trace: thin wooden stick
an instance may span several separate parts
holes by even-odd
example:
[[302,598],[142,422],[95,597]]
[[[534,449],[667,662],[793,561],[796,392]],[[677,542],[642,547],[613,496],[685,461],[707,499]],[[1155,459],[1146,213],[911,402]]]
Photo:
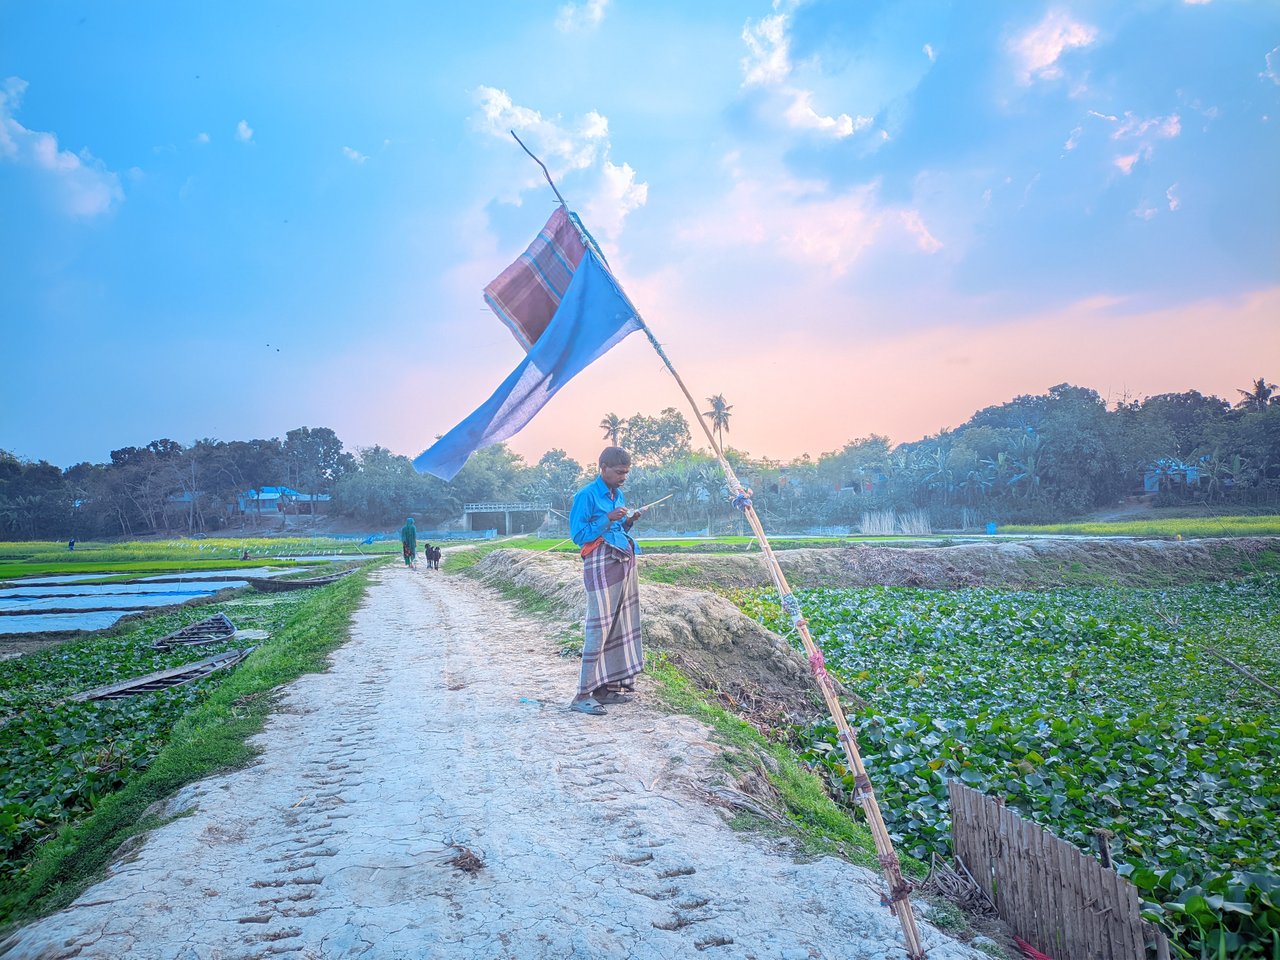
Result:
[[510,130],[511,135],[521,147],[540,167],[549,185],[555,194],[561,205],[567,209],[567,205],[555,185],[545,165],[520,139],[515,133],[514,130]]
[[637,508],[637,512],[643,512],[657,505],[674,496],[674,493],[672,493],[644,505],[644,506]]
[[1206,652],[1222,661],[1228,666],[1243,676],[1261,686],[1276,696],[1280,696],[1280,689],[1265,681],[1243,666],[1213,648],[1207,646],[1202,648]]
[[[1242,665],[1205,643],[1201,643],[1197,647],[1202,651],[1220,660],[1238,673],[1264,688],[1274,695],[1280,696],[1280,689],[1264,680]],[[1156,613],[1171,629],[1178,629],[1180,625],[1180,617],[1172,616],[1157,607]]]

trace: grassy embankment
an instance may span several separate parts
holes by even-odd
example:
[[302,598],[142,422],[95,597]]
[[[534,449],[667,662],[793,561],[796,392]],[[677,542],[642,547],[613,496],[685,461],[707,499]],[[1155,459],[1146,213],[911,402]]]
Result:
[[[715,537],[675,539],[636,537],[642,551],[668,553],[721,553],[760,552],[757,539],[751,536],[724,535]],[[826,548],[839,548],[855,543],[890,545],[910,545],[933,540],[945,544],[950,538],[944,535],[927,537],[913,536],[867,536],[855,535],[840,537],[819,536],[803,537],[781,535],[769,538],[773,549]],[[579,548],[568,540],[524,536],[484,542],[455,552],[451,556],[458,557],[471,553],[477,560],[494,549],[522,549],[569,554],[576,554]]]
[[[0,876],[0,927],[59,909],[97,878],[124,841],[163,822],[156,805],[190,782],[248,763],[255,754],[245,740],[260,730],[271,708],[276,687],[303,674],[325,669],[327,654],[346,640],[350,619],[365,589],[366,577],[359,573],[327,587],[296,593],[252,595],[162,614],[0,664],[0,755],[4,760],[0,782],[0,838],[6,865]],[[216,612],[226,612],[241,629],[258,628],[271,634],[232,672],[215,674],[199,682],[142,697],[98,703],[70,703],[64,699],[73,692],[210,655],[222,647],[160,653],[150,648],[151,639]]]

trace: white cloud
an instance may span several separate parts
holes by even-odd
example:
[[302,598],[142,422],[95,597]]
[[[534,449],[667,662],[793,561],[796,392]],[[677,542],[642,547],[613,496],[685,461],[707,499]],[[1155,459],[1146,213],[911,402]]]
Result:
[[76,217],[89,218],[108,212],[114,203],[123,201],[124,196],[119,177],[84,148],[78,153],[59,149],[56,136],[52,133],[30,130],[13,117],[29,84],[18,77],[10,77],[0,84],[0,159],[38,170],[54,188],[58,200],[65,212]]
[[1083,127],[1077,125],[1071,132],[1067,140],[1064,144],[1064,149],[1068,151],[1074,150],[1078,144],[1083,132]]
[[[636,180],[636,173],[628,163],[614,164],[610,158],[609,122],[606,116],[591,110],[575,122],[566,124],[559,119],[546,118],[538,111],[516,104],[506,91],[482,85],[475,94],[481,110],[475,124],[485,133],[508,141],[512,129],[545,164],[557,183],[566,175],[581,174],[589,183],[579,194],[584,198],[580,205],[605,239],[616,239],[628,214],[646,203],[648,185]],[[519,204],[522,191],[544,184],[540,173],[531,173],[510,200]]]
[[[749,55],[741,60],[744,88],[758,87],[770,90],[767,100],[769,106],[777,110],[788,127],[798,130],[814,131],[842,140],[871,125],[874,118],[847,114],[829,115],[821,113],[813,105],[814,94],[811,90],[784,83],[794,72],[789,56],[790,42],[789,36],[790,12],[799,5],[798,0],[775,0],[774,9],[780,11],[757,22],[747,21],[741,34]],[[932,48],[926,44],[925,50],[932,60]]]
[[1144,203],[1133,211],[1133,214],[1141,220],[1148,221],[1154,218],[1159,211],[1154,207]]
[[1184,3],[1188,5],[1205,5],[1209,4],[1212,0],[1184,0]]
[[201,132],[194,137],[194,142],[198,144],[208,144],[210,141],[210,135],[206,132]]
[[236,138],[242,142],[248,142],[252,141],[254,131],[244,119],[238,121],[235,134]]
[[540,112],[514,103],[506,91],[481,85],[476,91],[481,110],[479,128],[492,135],[506,140],[513,129],[549,167],[553,173],[589,169],[609,150],[607,117],[591,110],[575,124],[567,126],[558,121],[543,117]]
[[932,45],[928,43],[924,43],[922,50],[931,63],[936,61],[936,53]]
[[789,13],[777,13],[762,19],[755,25],[749,19],[743,27],[742,38],[748,49],[748,56],[741,61],[744,77],[743,86],[777,84],[786,79],[791,71],[787,30]]
[[600,186],[584,207],[585,214],[592,230],[608,241],[615,241],[621,233],[626,215],[647,203],[648,184],[636,183],[636,173],[629,164],[616,165],[606,159],[602,165]]
[[367,155],[362,154],[356,150],[348,146],[343,146],[342,151],[343,155],[356,164],[362,164],[369,159]]
[[789,126],[798,129],[813,129],[841,139],[849,136],[857,130],[862,130],[873,122],[873,118],[860,116],[855,119],[848,114],[841,114],[837,117],[820,115],[812,105],[812,93],[804,90],[791,90],[792,100],[783,115]]
[[1166,196],[1168,203],[1168,209],[1171,211],[1177,211],[1181,205],[1181,200],[1177,193],[1178,184],[1174,183],[1166,190]]
[[556,21],[556,29],[566,33],[585,30],[592,30],[598,27],[602,21],[610,0],[585,0],[581,3],[567,3],[559,8]]
[[1178,114],[1172,114],[1166,117],[1140,118],[1130,112],[1126,111],[1122,120],[1112,117],[1105,118],[1118,124],[1110,139],[1118,141],[1136,139],[1137,143],[1132,152],[1117,156],[1113,160],[1114,165],[1126,175],[1130,174],[1139,160],[1148,160],[1153,156],[1156,140],[1177,138],[1181,132],[1181,121]]
[[1094,42],[1097,36],[1097,28],[1071,19],[1069,15],[1060,10],[1050,10],[1036,26],[1010,42],[1009,48],[1018,64],[1019,81],[1026,85],[1037,79],[1055,79],[1063,76],[1058,62],[1063,53],[1071,49],[1088,46]]
[[1258,76],[1263,79],[1269,79],[1275,84],[1280,85],[1280,46],[1277,46],[1267,53],[1265,57],[1266,69]]
[[876,244],[907,241],[913,249],[932,254],[943,246],[931,233],[918,211],[911,208],[884,206],[878,201],[878,184],[872,182],[842,194],[832,194],[826,182],[796,179],[783,173],[764,182],[746,175],[738,166],[740,157],[732,153],[724,159],[727,172],[734,182],[726,194],[680,227],[678,233],[683,240],[703,246],[730,248],[767,247],[776,255],[837,277],[844,274]]
[[1179,114],[1173,114],[1167,117],[1156,117],[1143,120],[1126,111],[1123,121],[1111,137],[1117,140],[1129,137],[1144,137],[1148,135],[1154,139],[1176,138],[1182,130]]

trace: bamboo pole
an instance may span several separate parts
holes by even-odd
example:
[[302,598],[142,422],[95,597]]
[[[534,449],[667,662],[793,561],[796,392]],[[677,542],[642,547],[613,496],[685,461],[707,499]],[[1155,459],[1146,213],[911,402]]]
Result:
[[909,960],[922,960],[926,956],[911,907],[909,896],[911,886],[906,882],[858,747],[856,734],[849,723],[825,667],[822,653],[810,634],[807,621],[788,583],[751,501],[751,491],[744,488],[707,426],[691,394],[653,333],[641,320],[643,331],[686,397],[724,471],[734,505],[742,509],[759,543],[768,569],[779,592],[783,608],[791,620],[808,656],[813,676],[829,713],[837,727],[838,737],[855,776],[855,799],[860,803],[872,833],[879,862],[890,890],[886,903],[898,918],[903,930]]
[[[630,308],[644,333],[685,396],[724,472],[734,506],[742,510],[759,543],[768,569],[779,593],[782,606],[800,637],[811,666],[811,671],[829,713],[837,727],[838,737],[855,776],[855,799],[860,803],[872,834],[881,868],[889,888],[889,896],[883,901],[898,918],[903,930],[908,960],[925,960],[926,956],[912,910],[909,897],[911,886],[905,879],[859,750],[855,731],[850,726],[825,667],[822,652],[812,638],[798,601],[788,583],[751,501],[751,491],[743,487],[703,418],[694,399],[660,343],[622,288],[601,255],[601,264],[619,296]],[[512,130],[511,135],[526,153],[539,165],[553,192],[581,235],[588,257],[600,249],[577,217],[572,214],[544,165]]]

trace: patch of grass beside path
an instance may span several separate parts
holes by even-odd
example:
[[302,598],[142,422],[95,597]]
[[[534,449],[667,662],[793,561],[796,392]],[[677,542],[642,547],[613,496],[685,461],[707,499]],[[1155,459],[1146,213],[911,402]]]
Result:
[[[720,741],[731,749],[726,761],[736,773],[752,772],[759,764],[782,802],[792,826],[807,852],[813,854],[841,854],[852,862],[879,873],[880,869],[872,836],[865,824],[852,818],[834,803],[821,781],[787,745],[769,740],[754,726],[713,701],[660,652],[649,656],[646,671],[657,681],[660,697],[672,710],[692,716],[711,727]],[[908,856],[901,856],[904,874],[913,877],[924,877],[928,871],[924,864]],[[773,824],[748,815],[739,822],[754,828],[772,829]]]
[[442,561],[442,570],[451,573],[458,573],[467,571],[491,552],[501,549],[544,549],[554,545],[557,541],[543,540],[530,536],[489,541],[459,549],[454,549],[445,554]]
[[1092,536],[1131,536],[1181,538],[1203,538],[1280,535],[1280,515],[1194,517],[1067,523],[1043,525],[1001,525],[1000,533],[1049,534],[1062,534]]
[[60,909],[99,878],[123,842],[164,822],[157,806],[189,783],[248,764],[257,753],[245,740],[260,731],[273,706],[278,687],[306,673],[325,670],[328,654],[348,639],[351,616],[364,594],[368,573],[357,573],[309,595],[278,633],[264,642],[200,704],[175,725],[168,741],[148,768],[117,792],[102,799],[88,818],[67,828],[42,847],[22,881],[0,901],[0,915],[5,919],[1,937],[14,925]]

